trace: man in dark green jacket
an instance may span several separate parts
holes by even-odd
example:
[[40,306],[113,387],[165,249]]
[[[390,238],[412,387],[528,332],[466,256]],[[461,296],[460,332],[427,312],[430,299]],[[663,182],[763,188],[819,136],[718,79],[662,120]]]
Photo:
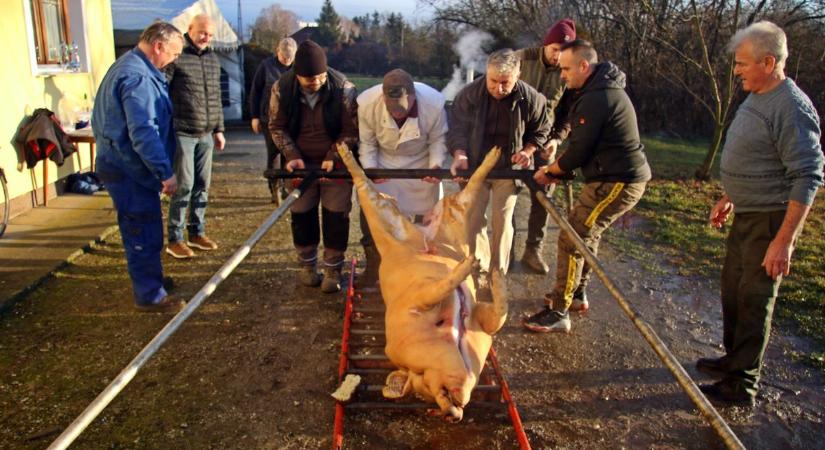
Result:
[[[556,151],[569,132],[569,124],[566,119],[567,115],[559,105],[566,88],[560,76],[559,57],[562,45],[575,39],[576,35],[575,23],[570,19],[562,19],[551,27],[545,35],[542,46],[517,51],[521,61],[521,72],[520,79],[544,95],[547,100],[547,109],[552,126],[550,138],[544,149],[535,154],[535,166],[542,166],[555,159]],[[548,214],[535,197],[535,192],[531,192],[530,212],[528,222],[528,232],[521,261],[523,265],[538,273],[545,274],[550,270],[542,257],[543,244],[548,218]],[[580,300],[577,305],[585,305]]]
[[[537,170],[534,177],[538,183],[548,184],[570,172],[580,168],[585,179],[585,184],[568,217],[570,223],[592,253],[596,254],[602,233],[617,219],[632,208],[639,201],[652,175],[640,142],[635,110],[625,91],[625,74],[610,62],[598,63],[596,51],[588,41],[576,40],[564,45],[560,56],[561,76],[569,89],[574,90],[569,117],[571,127],[568,150],[556,161]],[[572,240],[563,232],[559,237],[555,288],[544,297],[545,308],[524,320],[525,327],[536,332],[570,332],[570,323],[568,312],[577,290],[583,290],[591,272],[585,267],[583,256],[576,250]]]

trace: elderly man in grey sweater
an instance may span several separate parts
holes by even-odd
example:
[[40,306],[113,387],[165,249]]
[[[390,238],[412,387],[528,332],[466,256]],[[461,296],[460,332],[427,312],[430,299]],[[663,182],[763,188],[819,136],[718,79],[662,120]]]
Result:
[[722,273],[723,342],[726,354],[720,358],[702,358],[697,361],[697,370],[720,379],[717,383],[700,386],[709,399],[725,404],[753,405],[758,388],[764,352],[768,342],[774,304],[782,278],[789,274],[794,247],[819,186],[823,184],[823,158],[818,115],[810,100],[783,71],[788,52],[785,33],[773,23],[762,21],[736,32],[729,47],[734,53],[736,75],[741,79],[743,89],[750,93],[738,110],[727,134],[721,160],[721,179],[725,192],[710,213],[710,224],[719,229],[735,209],[736,213],[726,243],[727,251]]

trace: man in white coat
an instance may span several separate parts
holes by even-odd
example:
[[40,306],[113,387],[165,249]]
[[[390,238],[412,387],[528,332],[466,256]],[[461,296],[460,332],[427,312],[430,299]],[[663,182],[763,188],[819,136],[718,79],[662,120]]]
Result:
[[[400,69],[394,69],[386,74],[381,85],[376,85],[360,94],[357,99],[360,141],[359,158],[363,168],[408,169],[441,168],[447,155],[445,136],[448,129],[444,96],[438,91],[422,83],[414,82],[408,73]],[[414,223],[423,223],[426,215],[441,197],[441,181],[432,177],[420,180],[408,179],[374,180],[379,191],[395,198],[401,212],[411,218]],[[359,285],[363,287],[374,285],[377,279],[377,272],[380,257],[375,248],[363,213],[361,217],[362,241],[366,256],[367,267],[359,278]]]

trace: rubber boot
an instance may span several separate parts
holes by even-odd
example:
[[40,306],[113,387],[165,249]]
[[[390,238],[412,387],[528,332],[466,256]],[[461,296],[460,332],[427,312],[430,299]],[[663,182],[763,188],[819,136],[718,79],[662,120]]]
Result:
[[549,272],[549,268],[546,262],[542,258],[542,251],[543,249],[541,245],[527,245],[523,254],[521,261],[524,266],[537,273],[542,274],[546,274]]
[[366,265],[364,270],[362,271],[357,280],[357,287],[362,288],[368,288],[374,286],[378,280],[378,271],[381,260],[380,255],[374,245],[369,245],[364,247]]
[[336,266],[325,266],[324,268],[323,279],[321,283],[321,291],[324,293],[335,293],[341,291],[341,264]]
[[309,287],[317,287],[322,284],[321,274],[317,273],[317,268],[315,264],[310,265],[305,265],[301,266],[298,276],[299,282],[303,285]]

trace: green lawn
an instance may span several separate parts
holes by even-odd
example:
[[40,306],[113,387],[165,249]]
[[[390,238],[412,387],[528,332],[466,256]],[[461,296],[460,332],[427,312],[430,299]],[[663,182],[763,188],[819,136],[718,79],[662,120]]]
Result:
[[[644,143],[655,178],[633,213],[644,218],[642,226],[632,231],[622,231],[620,227],[608,235],[608,239],[639,260],[645,262],[649,271],[658,272],[653,255],[661,255],[676,267],[681,275],[718,280],[721,269],[726,232],[713,229],[707,225],[709,211],[722,192],[717,170],[713,170],[714,178],[705,184],[694,181],[691,176],[705,156],[707,144],[703,142],[670,141],[656,138],[645,138]],[[775,312],[782,324],[818,342],[818,349],[810,354],[798,355],[825,370],[825,276],[822,263],[825,258],[825,190],[820,190],[796,249],[790,275],[783,283]]]
[[[354,83],[359,93],[371,87],[382,83],[384,77],[373,77],[354,74],[347,74],[347,78]],[[414,81],[422,82],[440,91],[450,81],[446,79],[427,77],[422,78],[414,77]]]

